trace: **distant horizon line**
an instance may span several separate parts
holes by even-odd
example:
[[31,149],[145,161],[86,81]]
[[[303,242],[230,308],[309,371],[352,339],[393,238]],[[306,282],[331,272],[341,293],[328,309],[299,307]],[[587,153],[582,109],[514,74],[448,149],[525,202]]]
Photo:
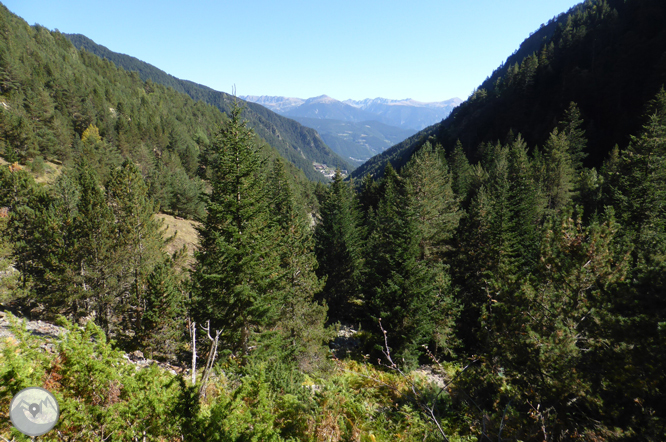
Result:
[[406,101],[412,101],[425,104],[437,103],[441,103],[458,100],[458,101],[463,102],[464,100],[457,96],[443,100],[433,101],[423,101],[411,98],[396,99],[383,97],[379,96],[374,98],[368,98],[358,99],[348,98],[344,100],[337,99],[325,94],[318,95],[305,98],[283,95],[271,95],[263,94],[259,95],[253,94],[248,94],[244,95],[238,95],[238,98],[244,99],[247,98],[280,98],[304,100],[305,101],[316,98],[329,98],[341,102],[352,101],[356,102],[368,100],[377,100],[379,99],[399,102]]

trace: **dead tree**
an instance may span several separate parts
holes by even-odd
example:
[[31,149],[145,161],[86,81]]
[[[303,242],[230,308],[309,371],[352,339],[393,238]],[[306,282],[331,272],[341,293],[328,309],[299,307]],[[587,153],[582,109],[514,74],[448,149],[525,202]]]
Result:
[[206,365],[203,373],[202,382],[199,391],[199,398],[205,398],[205,393],[207,384],[217,355],[217,351],[219,339],[219,337],[223,330],[217,330],[215,333],[215,337],[213,338],[210,333],[210,322],[208,319],[206,327],[201,327],[206,333],[208,338],[211,342],[211,345]]
[[190,325],[190,332],[192,340],[192,385],[194,386],[196,383],[196,322],[192,321]]

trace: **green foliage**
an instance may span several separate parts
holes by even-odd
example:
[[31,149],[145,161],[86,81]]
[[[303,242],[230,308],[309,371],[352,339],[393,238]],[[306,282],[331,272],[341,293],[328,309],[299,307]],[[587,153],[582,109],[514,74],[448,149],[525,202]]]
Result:
[[[529,146],[543,146],[559,121],[566,124],[561,129],[567,136],[584,132],[587,139],[585,150],[574,154],[572,165],[577,171],[581,160],[588,166],[599,167],[614,144],[624,145],[631,134],[639,133],[642,125],[642,106],[656,94],[664,81],[661,57],[666,47],[665,31],[661,25],[666,18],[666,6],[659,0],[591,0],[582,2],[550,20],[528,37],[476,90],[467,101],[458,106],[443,122],[420,132],[376,156],[352,172],[353,179],[368,174],[379,176],[388,161],[397,169],[403,167],[412,155],[428,141],[441,144],[447,152],[452,153],[458,140],[463,144],[472,163],[481,160],[479,145],[503,140],[508,132],[521,133]],[[562,119],[562,113],[576,103],[580,116],[574,112]],[[585,119],[583,124],[575,128],[577,118]]]
[[[255,136],[235,106],[226,118],[216,110],[72,48],[60,34],[29,27],[0,10],[0,141],[3,153],[40,171],[40,158],[70,163],[51,186],[38,185],[18,164],[0,167],[0,272],[18,270],[0,281],[1,295],[32,314],[62,313],[92,319],[83,331],[67,323],[68,332],[46,347],[21,328],[0,344],[0,406],[25,385],[43,385],[56,393],[64,410],[58,436],[72,440],[435,440],[443,431],[449,440],[661,440],[666,433],[663,394],[666,389],[666,143],[666,92],[658,93],[628,145],[616,145],[599,171],[590,168],[612,144],[600,146],[602,140],[616,140],[640,118],[632,110],[590,102],[613,81],[586,86],[617,48],[625,56],[635,47],[640,55],[661,47],[663,4],[655,1],[588,0],[542,28],[442,126],[430,128],[386,155],[403,169],[385,168],[382,177],[364,176],[358,196],[338,172],[330,185],[302,186],[302,177]],[[136,371],[106,339],[105,330],[127,349],[140,347],[154,357],[174,361],[186,354],[182,326],[189,319],[222,331],[220,358],[201,401],[185,380],[156,368]],[[184,250],[168,256],[154,214],[157,208],[203,220],[191,281],[183,271]],[[324,344],[335,335],[324,325],[338,320],[364,327],[360,333],[342,332],[334,344],[352,356],[344,361],[326,355]],[[424,369],[441,387],[400,371],[428,361],[440,361]],[[388,350],[398,365],[379,367],[359,360],[381,355]],[[639,75],[631,83],[654,85],[653,77]],[[613,75],[627,97],[634,87]],[[22,438],[3,423],[2,437]],[[600,119],[598,109],[609,109],[613,118]],[[387,334],[375,330],[379,317]],[[199,361],[207,350],[198,343]]]
[[441,146],[432,147],[427,143],[423,149],[414,155],[403,172],[408,198],[407,204],[413,206],[414,214],[419,237],[420,259],[437,262],[443,260],[443,256],[458,224],[461,216],[458,206],[458,201],[452,189],[451,178],[446,162],[441,156]]
[[184,283],[179,281],[175,267],[175,260],[167,258],[164,262],[158,262],[146,279],[145,308],[141,320],[142,347],[146,349],[151,358],[159,358],[174,359],[180,352],[184,334],[186,313],[186,300],[183,288]]
[[[439,352],[451,351],[453,338],[453,324],[458,312],[456,303],[452,298],[448,273],[442,263],[445,241],[449,239],[458,222],[457,205],[451,190],[446,169],[435,151],[427,150],[413,160],[403,179],[388,167],[381,185],[382,193],[376,212],[370,217],[366,254],[366,266],[365,291],[368,295],[368,313],[373,323],[380,318],[392,337],[395,352],[409,364],[414,364],[419,356],[420,347],[432,343]],[[383,336],[378,333],[378,341],[382,342]]]
[[325,285],[316,275],[317,262],[314,253],[314,241],[309,214],[302,213],[294,202],[293,194],[282,161],[276,159],[269,177],[270,199],[270,213],[272,221],[277,229],[280,240],[278,253],[281,276],[282,280],[278,289],[281,293],[281,309],[277,325],[283,340],[283,344],[290,354],[287,359],[294,358],[301,369],[308,371],[322,366],[326,359],[321,345],[332,338],[332,331],[324,328],[326,317],[326,308],[313,300]]
[[321,220],[315,227],[315,251],[319,265],[317,274],[321,279],[326,278],[326,284],[319,297],[328,305],[330,318],[334,320],[346,319],[353,315],[354,305],[362,304],[364,300],[361,294],[362,272],[363,265],[362,254],[362,242],[361,219],[356,198],[350,186],[343,182],[340,172],[336,171],[333,181],[323,197],[320,212]]
[[268,194],[265,185],[265,158],[254,141],[253,132],[240,117],[241,108],[237,107],[233,112],[228,125],[220,130],[211,146],[217,155],[211,180],[212,192],[207,202],[207,217],[199,231],[200,237],[200,247],[196,255],[197,263],[193,274],[195,317],[199,323],[209,320],[215,329],[224,329],[224,341],[234,349],[242,352],[243,357],[247,356],[252,334],[274,323],[278,314],[279,287],[280,275],[278,249],[280,237],[270,218]]
[[[144,437],[148,440],[174,440],[182,434],[182,420],[178,418],[181,399],[181,389],[175,378],[156,368],[138,371],[122,357],[121,353],[108,343],[103,332],[90,321],[83,331],[65,321],[67,330],[53,346],[52,354],[40,349],[40,340],[18,325],[13,330],[18,342],[5,341],[0,344],[3,360],[0,370],[0,376],[3,380],[0,390],[0,401],[6,409],[13,394],[29,386],[41,386],[52,392],[58,400],[61,412],[59,422],[53,431],[41,437],[42,440],[75,440],[100,441],[104,440],[129,441]],[[11,430],[14,437],[25,440],[16,430]],[[4,433],[9,428],[6,423],[0,430]]]

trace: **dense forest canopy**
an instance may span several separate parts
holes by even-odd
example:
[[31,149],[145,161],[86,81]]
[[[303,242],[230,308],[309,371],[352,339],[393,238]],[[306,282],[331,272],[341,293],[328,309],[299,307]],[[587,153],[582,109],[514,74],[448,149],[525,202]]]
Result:
[[[41,164],[46,159],[69,167],[83,157],[97,170],[104,184],[111,170],[121,164],[124,158],[130,158],[138,164],[162,210],[190,218],[203,216],[203,206],[198,195],[203,191],[212,133],[228,118],[215,107],[192,99],[185,94],[147,80],[143,81],[137,73],[126,71],[88,52],[77,50],[64,35],[39,26],[31,27],[2,7],[0,26],[3,30],[0,46],[2,109],[0,113],[0,151],[6,160]],[[293,180],[305,182],[303,174],[290,165],[288,171]],[[277,151],[262,141],[264,148],[272,158],[280,157]],[[307,189],[308,185],[300,185],[298,189]]]
[[[553,54],[522,63],[493,77],[494,89],[481,89],[444,126],[432,127],[395,168],[388,162],[379,177],[368,174],[350,183],[338,172],[329,185],[311,183],[253,132],[239,103],[228,114],[73,47],[63,35],[26,24],[3,9],[0,26],[0,138],[4,162],[0,167],[0,303],[15,314],[59,322],[69,331],[46,344],[9,315],[14,339],[0,338],[0,403],[5,410],[14,394],[28,386],[42,386],[55,393],[62,410],[60,423],[43,440],[408,441],[660,441],[666,434],[666,89],[654,86],[666,77],[652,69],[653,81],[639,81],[641,106],[604,109],[608,120],[593,119],[559,87],[557,63],[586,65],[578,57],[585,47],[608,66],[630,53],[648,49],[642,36],[664,33],[652,24],[664,6],[650,0],[584,2],[539,31],[558,42]],[[196,252],[189,259],[185,250],[166,251],[171,241],[155,214],[164,208],[199,220]],[[448,134],[487,124],[493,103],[502,103],[516,130],[471,146],[462,138],[448,146]],[[591,148],[625,116],[630,133],[603,151]],[[123,351],[172,364],[180,374],[157,367],[137,369],[124,361]],[[531,134],[517,114],[529,106],[551,106],[529,117],[547,116]],[[592,69],[583,76],[603,87],[621,79]],[[615,37],[632,46],[620,51],[593,52]],[[1,422],[1,437],[28,440],[6,422]],[[60,173],[43,184],[35,181],[57,165]],[[623,40],[628,23],[643,23]]]

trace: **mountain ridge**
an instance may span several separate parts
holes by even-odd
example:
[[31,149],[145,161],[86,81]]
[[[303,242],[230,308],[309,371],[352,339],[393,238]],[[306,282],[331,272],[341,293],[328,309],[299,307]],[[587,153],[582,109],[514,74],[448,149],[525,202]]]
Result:
[[[291,162],[304,172],[310,180],[321,181],[324,177],[313,169],[312,162],[324,163],[342,169],[354,169],[353,165],[346,161],[330,149],[313,129],[305,127],[293,120],[278,114],[258,104],[239,98],[245,108],[243,116],[258,135],[279,152],[282,157]],[[236,98],[231,95],[191,81],[179,79],[154,66],[129,55],[114,52],[81,34],[62,34],[78,49],[82,49],[109,61],[126,70],[137,72],[142,80],[150,80],[189,95],[192,99],[202,101],[215,106],[228,115]]]
[[586,166],[600,166],[613,145],[626,146],[632,134],[637,133],[643,123],[643,107],[666,82],[666,30],[660,25],[666,18],[666,6],[657,0],[636,0],[625,2],[621,0],[596,0],[582,3],[555,17],[525,40],[518,49],[487,78],[471,96],[440,123],[425,129],[368,161],[351,174],[357,179],[368,173],[380,177],[387,162],[400,169],[426,141],[441,144],[449,153],[459,140],[471,162],[481,158],[483,144],[505,140],[510,133],[522,135],[529,146],[542,146],[552,130],[557,127],[570,103],[575,102],[579,107],[588,140]]
[[[246,100],[253,101],[316,130],[329,147],[355,165],[360,165],[366,160],[410,136],[419,130],[440,121],[448,115],[462,100],[455,98],[439,102],[425,103],[410,99],[395,99],[379,98],[359,100],[336,100],[326,94],[306,99],[291,97],[269,96],[241,96]],[[402,139],[394,138],[401,133]]]
[[[404,99],[391,99],[379,97],[373,99],[369,98],[361,100],[338,100],[327,95],[322,95],[305,99],[296,97],[243,95],[242,99],[260,104],[276,112],[289,117],[320,118],[324,115],[335,115],[335,120],[360,122],[373,120],[391,126],[407,129],[420,130],[442,120],[458,105],[464,101],[457,97],[439,102],[421,102],[410,98]],[[335,106],[335,110],[328,113],[316,104]]]

